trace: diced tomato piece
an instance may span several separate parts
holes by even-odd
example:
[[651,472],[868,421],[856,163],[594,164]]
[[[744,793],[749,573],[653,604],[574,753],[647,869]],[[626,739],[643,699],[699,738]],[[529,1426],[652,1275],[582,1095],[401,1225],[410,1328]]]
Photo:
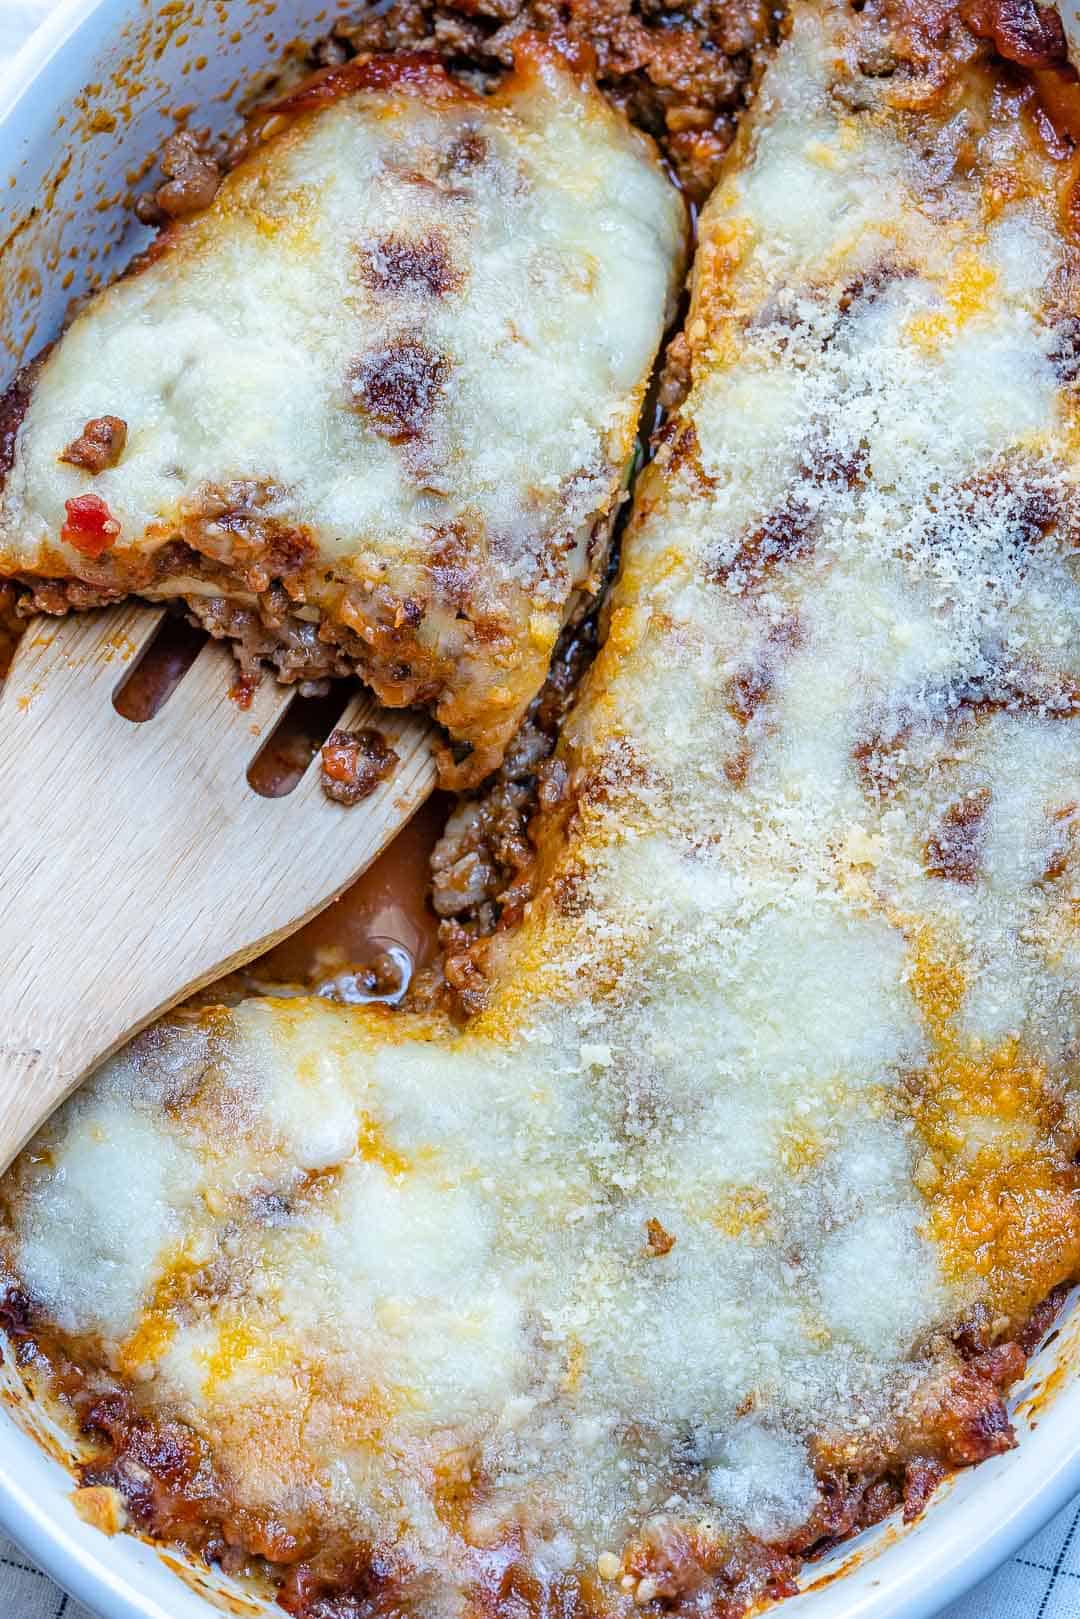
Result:
[[240,673],[230,688],[228,694],[232,701],[242,710],[248,710],[252,705],[254,695],[260,681],[259,675]]
[[326,742],[322,750],[322,771],[332,780],[347,783],[355,778],[358,752],[356,742],[350,741],[343,743]]
[[67,520],[61,529],[61,539],[89,557],[96,559],[113,545],[120,533],[120,524],[112,515],[103,499],[93,494],[86,494],[65,501]]

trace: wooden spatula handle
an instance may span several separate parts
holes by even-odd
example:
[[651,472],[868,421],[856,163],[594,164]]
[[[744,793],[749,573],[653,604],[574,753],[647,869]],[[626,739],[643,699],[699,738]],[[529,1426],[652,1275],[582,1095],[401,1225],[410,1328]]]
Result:
[[57,1103],[74,1087],[74,1079],[68,1085],[57,1071],[52,1053],[43,1049],[19,1049],[0,1044],[0,1116],[3,1120],[3,1143],[0,1147],[0,1156],[5,1164],[19,1151],[36,1129],[41,1117],[41,1097],[55,1096]]
[[[24,921],[18,931],[25,942],[0,979],[0,1164],[7,1165],[49,1113],[61,1103],[90,1069],[121,1044],[136,1021],[131,1003],[123,995],[110,993],[110,982],[119,988],[115,962],[96,956],[99,975],[95,986],[89,960],[75,960],[79,941],[68,931],[36,929]],[[144,1021],[148,1021],[155,1008],[143,1000]],[[4,861],[0,857],[0,894],[4,893]],[[9,909],[4,921],[14,920]]]

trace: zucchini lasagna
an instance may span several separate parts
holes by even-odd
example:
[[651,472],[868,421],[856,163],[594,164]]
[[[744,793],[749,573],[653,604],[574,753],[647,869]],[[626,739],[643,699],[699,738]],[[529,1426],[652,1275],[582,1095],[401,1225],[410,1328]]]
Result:
[[164,228],[133,272],[89,303],[49,354],[16,382],[0,421],[6,474],[0,506],[0,572],[18,585],[24,611],[58,612],[137,594],[182,598],[205,625],[291,681],[359,672],[387,705],[429,705],[456,745],[445,776],[478,779],[492,769],[538,687],[576,592],[593,590],[602,575],[609,527],[622,499],[644,388],[681,270],[685,210],[650,141],[615,112],[568,57],[533,34],[516,41],[514,70],[489,97],[452,80],[432,56],[357,59],[322,71],[263,112],[253,147],[204,207]]
[[486,941],[486,1001],[474,1014],[264,998],[179,1012],[139,1038],[70,1100],[6,1177],[6,1319],[28,1372],[52,1377],[87,1445],[80,1483],[95,1512],[274,1580],[282,1608],[303,1619],[409,1614],[495,1619],[676,1614],[734,1617],[794,1589],[803,1558],[894,1509],[916,1515],[944,1474],[1013,1443],[1005,1399],[1080,1264],[1080,1100],[1076,1077],[1080,791],[1080,577],[1077,562],[1077,96],[1055,13],[980,0],[960,7],[905,0],[800,0],[700,226],[688,319],[670,351],[666,396],[682,392],[638,487],[599,650],[539,782],[532,897]]

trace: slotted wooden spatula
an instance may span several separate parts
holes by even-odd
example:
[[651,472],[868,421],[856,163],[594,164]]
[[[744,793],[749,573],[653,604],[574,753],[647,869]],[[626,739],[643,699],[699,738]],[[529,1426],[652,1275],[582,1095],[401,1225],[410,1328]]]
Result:
[[58,620],[35,619],[24,636],[0,698],[0,1169],[90,1070],[158,1014],[192,991],[270,946],[332,900],[369,864],[429,794],[435,781],[430,724],[409,713],[386,711],[365,695],[351,701],[337,724],[350,729],[374,725],[400,758],[392,774],[363,802],[350,808],[329,800],[321,789],[316,759],[289,796],[267,799],[248,786],[246,770],[294,694],[265,677],[245,710],[228,694],[236,668],[226,647],[209,641],[158,714],[141,725],[119,715],[111,696],[158,629],[164,610],[135,603]]

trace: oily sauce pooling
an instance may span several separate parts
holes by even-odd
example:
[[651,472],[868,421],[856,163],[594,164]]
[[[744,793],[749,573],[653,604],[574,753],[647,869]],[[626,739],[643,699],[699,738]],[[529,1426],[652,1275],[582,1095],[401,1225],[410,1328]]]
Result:
[[[398,996],[416,974],[434,962],[438,948],[438,919],[428,902],[430,854],[443,831],[451,799],[440,792],[429,800],[368,870],[343,895],[293,935],[251,965],[249,972],[262,984],[320,987],[349,974],[361,985],[370,980],[370,997]],[[406,984],[400,982],[400,968],[407,962]]]

